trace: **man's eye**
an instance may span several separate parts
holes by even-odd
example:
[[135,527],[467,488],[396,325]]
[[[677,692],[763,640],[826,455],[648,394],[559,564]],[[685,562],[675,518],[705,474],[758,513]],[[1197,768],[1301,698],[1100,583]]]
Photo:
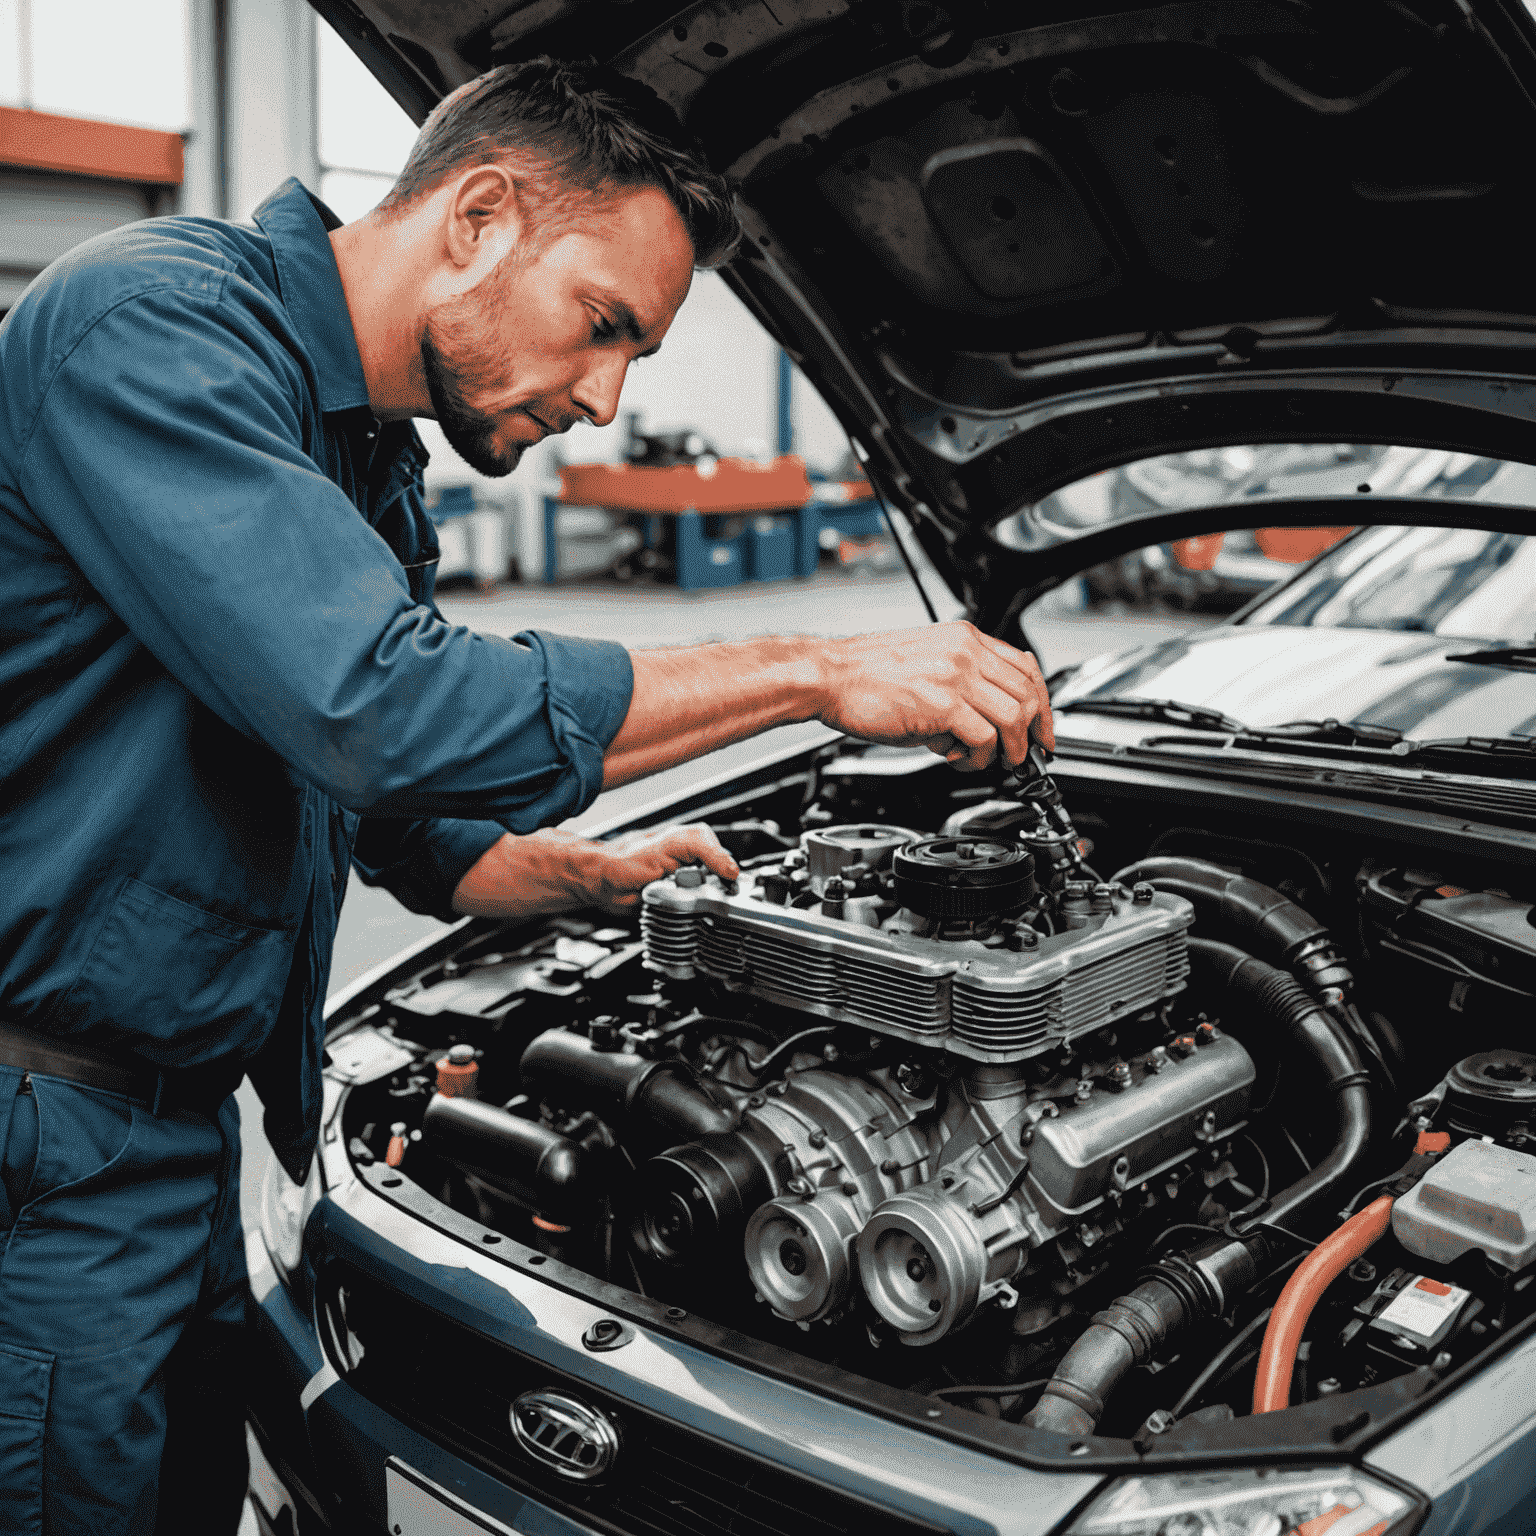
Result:
[[605,341],[614,337],[617,333],[616,327],[605,317],[594,310],[593,315],[592,340],[597,341]]

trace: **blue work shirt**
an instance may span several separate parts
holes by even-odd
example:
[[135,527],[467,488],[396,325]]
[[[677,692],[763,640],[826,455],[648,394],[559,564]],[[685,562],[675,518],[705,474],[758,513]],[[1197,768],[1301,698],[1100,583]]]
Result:
[[257,210],[254,229],[189,216],[143,221],[85,243],[46,270],[0,325],[0,1019],[165,1069],[216,1062],[245,1064],[266,1106],[266,1131],[289,1173],[301,1177],[317,1135],[324,993],[349,860],[413,909],[447,918],[458,879],[504,830],[523,833],[580,812],[601,789],[603,753],[626,716],[633,678],[621,646],[533,632],[505,640],[446,623],[431,599],[437,540],[421,503],[425,451],[411,424],[376,422],[327,233],[338,221],[293,180]]

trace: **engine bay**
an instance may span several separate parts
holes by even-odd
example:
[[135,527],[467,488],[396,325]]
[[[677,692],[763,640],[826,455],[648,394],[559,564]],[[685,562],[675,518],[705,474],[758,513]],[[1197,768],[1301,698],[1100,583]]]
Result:
[[1527,1054],[1536,978],[1531,872],[1471,859],[1429,868],[1424,852],[1245,815],[1184,826],[1175,807],[1080,791],[1069,810],[1038,748],[1018,771],[979,783],[925,753],[841,743],[758,790],[724,799],[702,815],[742,865],[736,882],[688,866],[646,888],[635,916],[469,924],[332,1037],[347,1081],[341,1129],[355,1167],[387,1167],[441,1204],[588,1275],[856,1376],[1057,1435],[1193,1440],[1255,1413],[1346,1399],[1382,1382],[1440,1380],[1474,1360],[1536,1311],[1536,1055]]

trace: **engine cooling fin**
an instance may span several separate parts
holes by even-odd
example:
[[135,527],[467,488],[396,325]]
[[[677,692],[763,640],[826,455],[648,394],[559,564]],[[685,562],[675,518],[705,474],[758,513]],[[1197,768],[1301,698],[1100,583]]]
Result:
[[1186,934],[1194,915],[1188,901],[1161,893],[1139,902],[1117,892],[1086,925],[1044,938],[1024,953],[979,943],[864,926],[806,908],[787,908],[759,898],[754,874],[747,872],[733,893],[714,878],[681,886],[674,877],[655,882],[642,893],[641,921],[647,967],[678,980],[704,975],[745,994],[989,1063],[1021,1061],[1161,1002],[1183,989],[1187,975]]

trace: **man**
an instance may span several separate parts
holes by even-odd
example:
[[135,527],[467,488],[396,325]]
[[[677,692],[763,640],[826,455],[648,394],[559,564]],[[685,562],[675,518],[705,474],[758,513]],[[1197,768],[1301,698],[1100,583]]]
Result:
[[1034,660],[963,625],[835,642],[783,638],[660,653],[533,633],[508,642],[447,625],[432,604],[433,537],[421,505],[421,448],[409,418],[435,415],[459,453],[488,475],[510,472],[525,447],[580,420],[612,421],[628,365],[659,346],[699,266],[723,260],[738,233],[727,190],[656,98],[615,75],[540,62],[495,71],[450,96],[426,125],[399,183],[377,211],[344,229],[295,182],[273,194],[248,229],[193,218],[150,221],[88,243],[44,273],[0,328],[0,1238],[0,1529],[82,1533],[233,1528],[243,1484],[238,1333],[243,1279],[233,1087],[248,1072],[265,1104],[265,1130],[284,1169],[302,1181],[316,1141],[328,959],[349,864],[420,912],[512,915],[589,903],[631,905],[641,885],[692,859],[731,877],[736,867],[705,828],[686,828],[607,846],[540,829],[580,811],[601,790],[783,723],[816,718],[870,740],[923,743],[969,766],[1024,756],[1032,722],[1050,743],[1046,694]]

